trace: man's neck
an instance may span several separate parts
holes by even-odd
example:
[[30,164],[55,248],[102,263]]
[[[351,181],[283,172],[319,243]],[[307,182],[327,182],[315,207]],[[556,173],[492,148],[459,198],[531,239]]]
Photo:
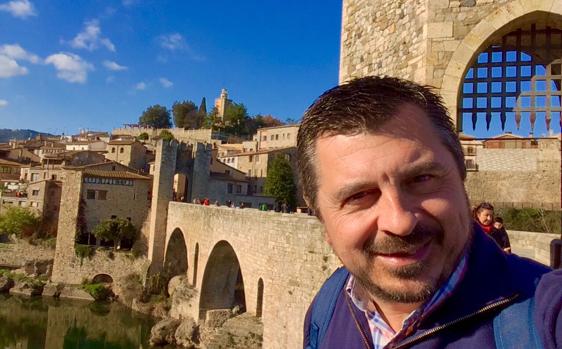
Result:
[[415,310],[423,304],[421,303],[398,303],[385,301],[374,296],[369,292],[360,283],[356,283],[356,294],[361,298],[367,300],[368,298],[367,309],[372,312],[376,311],[392,329],[396,332],[400,331],[402,328],[403,321]]
[[374,297],[371,297],[372,306],[374,306],[378,312],[385,321],[395,332],[399,332],[402,328],[404,320],[414,311],[420,307],[424,303],[392,303],[386,302],[379,300]]

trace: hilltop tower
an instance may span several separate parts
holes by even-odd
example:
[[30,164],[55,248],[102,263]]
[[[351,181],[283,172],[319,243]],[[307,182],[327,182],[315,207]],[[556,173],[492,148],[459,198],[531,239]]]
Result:
[[222,120],[224,116],[226,109],[231,102],[232,101],[228,99],[228,94],[227,90],[223,88],[219,97],[215,99],[215,107],[217,111],[217,114],[218,118]]

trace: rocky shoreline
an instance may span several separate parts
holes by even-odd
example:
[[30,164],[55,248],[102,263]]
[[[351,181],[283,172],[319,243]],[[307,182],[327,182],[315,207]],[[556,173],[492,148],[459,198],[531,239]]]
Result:
[[[155,346],[167,346],[197,349],[220,349],[232,348],[257,349],[262,347],[263,326],[258,318],[245,314],[240,314],[240,308],[208,310],[205,320],[199,322],[186,314],[186,309],[195,306],[192,302],[197,291],[191,287],[184,276],[174,276],[168,283],[166,290],[159,295],[151,294],[142,285],[140,279],[132,277],[115,285],[109,284],[101,287],[107,287],[107,301],[118,301],[133,310],[161,320],[151,328],[150,345]],[[16,269],[0,269],[0,293],[23,296],[38,296],[96,301],[96,295],[84,285],[68,285],[49,282],[50,273],[52,269],[52,260],[32,260],[25,263],[23,267]]]

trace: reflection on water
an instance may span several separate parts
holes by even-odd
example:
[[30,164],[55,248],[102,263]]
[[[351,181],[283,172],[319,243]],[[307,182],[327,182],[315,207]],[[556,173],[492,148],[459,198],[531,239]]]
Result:
[[128,309],[116,303],[106,304],[71,301],[37,297],[33,298],[23,298],[12,296],[0,295],[0,349],[9,348],[33,349],[42,348],[54,349],[67,348],[84,348],[88,349],[101,348],[129,348],[133,349],[144,348],[149,348],[148,341],[150,329],[154,322],[150,319],[132,312]]

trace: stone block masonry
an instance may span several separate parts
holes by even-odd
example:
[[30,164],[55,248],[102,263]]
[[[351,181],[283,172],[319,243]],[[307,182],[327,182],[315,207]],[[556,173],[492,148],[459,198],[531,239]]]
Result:
[[512,30],[516,29],[531,17],[559,28],[562,5],[561,0],[426,0],[343,0],[343,7],[340,61],[340,83],[359,77],[374,75],[385,75],[399,77],[434,87],[441,93],[454,121],[457,117],[458,97],[462,80],[469,65],[479,52],[492,42]]

